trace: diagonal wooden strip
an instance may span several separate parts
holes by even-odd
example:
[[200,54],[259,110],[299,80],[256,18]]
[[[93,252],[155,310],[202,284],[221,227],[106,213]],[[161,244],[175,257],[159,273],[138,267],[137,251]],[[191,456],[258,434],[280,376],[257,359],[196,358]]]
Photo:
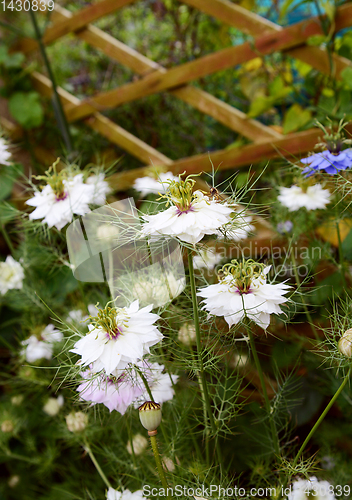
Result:
[[[99,94],[82,102],[79,107],[67,107],[68,120],[72,121],[82,118],[98,110],[111,108],[157,92],[174,88],[217,71],[226,69],[242,63],[259,56],[269,54],[279,50],[284,50],[304,44],[310,36],[322,34],[320,23],[315,17],[311,19],[292,25],[278,32],[267,33],[255,39],[253,45],[248,42],[241,45],[223,49],[217,52],[173,68],[162,74],[155,72],[145,77],[140,81],[131,83],[110,91]],[[349,10],[344,12],[351,14],[352,23],[352,4],[348,4]]]
[[[85,121],[88,126],[97,131],[102,135],[106,136],[109,140],[116,144],[146,164],[161,164],[168,165],[172,164],[172,160],[167,157],[114,123],[107,118],[97,113]],[[43,95],[50,97],[52,93],[52,88],[51,81],[45,76],[34,71],[31,75],[35,88]],[[79,104],[80,100],[63,89],[59,87],[58,92],[63,102],[75,105]]]
[[[225,23],[235,27],[244,32],[255,37],[257,36],[258,32],[279,32],[285,29],[281,26],[271,22],[264,18],[246,9],[227,0],[181,0],[182,2],[192,6],[220,20]],[[302,60],[321,72],[329,74],[331,69],[327,52],[319,47],[313,47],[306,46],[295,49],[286,51],[289,55]],[[335,32],[352,25],[352,13],[351,4],[342,6],[337,10],[335,22]],[[339,77],[341,70],[350,65],[350,61],[336,54],[333,55],[334,63],[335,76]]]

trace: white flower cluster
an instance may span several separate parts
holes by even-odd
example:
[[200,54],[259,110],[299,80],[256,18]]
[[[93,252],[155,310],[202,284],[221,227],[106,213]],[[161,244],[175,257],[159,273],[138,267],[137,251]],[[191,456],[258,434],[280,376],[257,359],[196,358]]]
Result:
[[55,344],[63,340],[63,335],[61,331],[55,329],[54,325],[48,324],[40,334],[39,339],[37,335],[32,335],[27,339],[22,341],[21,344],[24,347],[21,351],[21,355],[24,355],[27,361],[27,362],[31,363],[44,358],[50,360],[53,354]]
[[315,184],[317,185],[310,186],[304,191],[302,187],[294,185],[289,188],[283,187],[278,188],[280,192],[278,199],[282,205],[288,208],[290,212],[305,208],[309,211],[311,210],[322,209],[326,208],[326,205],[330,203],[331,194],[328,189],[323,189],[320,184]]
[[140,192],[141,196],[145,196],[149,194],[164,194],[167,190],[169,185],[167,181],[178,181],[178,177],[176,177],[170,172],[163,173],[163,172],[158,175],[158,178],[147,176],[135,179],[133,186],[133,188]]
[[83,174],[79,174],[62,180],[63,190],[59,197],[49,183],[40,191],[35,191],[34,197],[26,201],[27,204],[36,208],[29,216],[29,220],[39,219],[43,219],[42,223],[47,223],[50,229],[53,226],[60,230],[68,223],[72,221],[74,214],[79,215],[84,215],[90,211],[89,205],[103,205],[106,201],[106,196],[110,189],[108,184],[104,179],[104,174],[92,175],[84,183]]
[[9,255],[4,262],[0,262],[0,294],[2,295],[6,294],[8,290],[17,289],[22,289],[23,282],[24,278],[24,271],[22,266],[19,262],[15,261],[11,255]]
[[131,491],[127,489],[121,492],[110,487],[107,493],[106,499],[109,500],[142,500],[146,498],[143,496],[143,492],[142,490],[138,490],[134,492],[131,492]]
[[292,486],[293,486],[292,490],[288,496],[288,500],[310,500],[310,498],[314,498],[316,500],[336,500],[333,492],[334,490],[333,486],[328,483],[328,481],[320,481],[314,476],[307,480],[303,479],[299,479],[293,482]]

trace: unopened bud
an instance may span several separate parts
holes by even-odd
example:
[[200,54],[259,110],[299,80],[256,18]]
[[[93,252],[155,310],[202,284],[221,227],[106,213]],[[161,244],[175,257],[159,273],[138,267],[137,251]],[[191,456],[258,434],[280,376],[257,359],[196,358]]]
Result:
[[144,428],[150,431],[155,431],[161,422],[162,416],[161,408],[160,404],[150,401],[143,403],[139,408],[139,412],[140,420]]
[[352,356],[352,329],[348,329],[343,335],[339,341],[338,344],[338,348],[341,354],[342,354],[347,357],[351,358]]
[[86,427],[88,423],[88,415],[83,413],[83,412],[78,411],[80,412],[71,413],[66,416],[66,421],[67,427],[69,431],[74,433],[83,431]]

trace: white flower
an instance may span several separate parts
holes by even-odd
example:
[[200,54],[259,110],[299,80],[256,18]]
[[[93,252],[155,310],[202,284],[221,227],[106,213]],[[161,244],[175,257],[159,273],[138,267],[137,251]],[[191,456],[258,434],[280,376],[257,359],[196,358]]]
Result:
[[291,491],[288,495],[288,500],[310,500],[312,497],[316,500],[336,500],[333,491],[333,487],[326,481],[318,481],[316,477],[314,476],[307,480],[301,479],[294,481],[292,485],[293,487]]
[[134,492],[131,492],[131,491],[127,489],[122,492],[121,492],[110,487],[107,493],[106,499],[109,500],[144,500],[145,498],[143,495],[143,490],[138,490]]
[[11,154],[8,150],[8,146],[3,138],[0,137],[0,165],[10,165],[10,162],[8,161],[11,156]]
[[145,196],[151,193],[154,194],[159,194],[157,193],[164,194],[167,190],[169,185],[166,181],[170,180],[179,181],[178,177],[175,177],[170,171],[165,173],[160,173],[158,179],[151,177],[147,176],[140,178],[135,179],[133,186],[137,191],[140,191],[142,196]]
[[294,185],[289,188],[283,187],[278,188],[280,192],[278,199],[282,205],[288,208],[290,212],[299,210],[299,209],[304,207],[308,210],[324,209],[329,202],[330,204],[330,192],[319,184],[308,187],[305,192],[301,187]]
[[159,277],[150,276],[148,280],[141,280],[132,287],[132,296],[140,301],[142,305],[147,304],[153,304],[153,308],[162,306],[169,302],[183,291],[186,285],[185,278],[176,279],[175,275],[171,272],[167,272]]
[[52,356],[54,348],[54,344],[61,341],[63,339],[63,335],[60,331],[55,329],[54,325],[50,324],[45,327],[45,329],[41,332],[39,340],[36,335],[32,335],[27,339],[21,342],[21,345],[25,347],[21,352],[22,355],[25,355],[26,359],[30,363],[43,358],[50,360]]
[[212,271],[217,264],[222,260],[222,255],[215,252],[215,250],[211,248],[207,248],[199,250],[199,255],[195,255],[193,258],[193,264],[195,269],[200,269],[204,268],[210,271]]
[[73,412],[69,414],[65,417],[67,427],[70,432],[80,432],[84,430],[88,424],[88,415],[84,413],[79,411],[80,412]]
[[114,240],[118,237],[120,232],[119,228],[115,225],[109,223],[105,223],[103,224],[98,226],[97,231],[97,238],[110,241],[108,240]]
[[[90,324],[88,327],[90,331],[87,335],[79,340],[75,345],[72,351],[82,356],[81,365],[88,365],[93,363],[97,372],[104,369],[107,375],[111,374],[114,370],[123,368],[130,362],[135,363],[139,359],[149,352],[149,348],[161,340],[163,336],[158,330],[154,323],[160,316],[150,313],[153,306],[150,305],[139,310],[139,300],[133,302],[130,306],[121,309],[115,308],[108,308],[109,317],[106,324],[110,324],[110,328]],[[106,309],[98,312],[102,315]]]
[[92,175],[86,180],[86,184],[94,186],[90,202],[89,203],[96,205],[105,205],[106,201],[106,196],[111,190],[109,184],[105,181],[105,177],[104,173],[100,173],[97,175]]
[[282,312],[279,305],[287,301],[287,298],[283,296],[291,286],[284,284],[266,284],[266,276],[269,271],[271,266],[265,268],[259,276],[251,279],[250,284],[246,289],[241,288],[238,282],[230,272],[217,284],[209,286],[199,290],[198,295],[204,298],[204,308],[211,314],[218,316],[223,316],[229,327],[240,322],[246,315],[262,328],[266,329],[270,322],[270,313],[281,314]]
[[47,223],[50,228],[54,226],[60,230],[73,219],[73,214],[80,215],[84,215],[90,211],[89,205],[94,197],[95,188],[94,184],[85,184],[83,181],[83,174],[76,174],[73,178],[65,179],[62,182],[64,189],[63,195],[58,198],[51,186],[47,184],[42,191],[36,191],[34,197],[26,201],[27,204],[36,208],[29,216],[29,220],[45,218],[41,223]]
[[43,411],[50,416],[54,416],[57,415],[64,403],[64,399],[62,395],[59,395],[57,398],[49,397],[43,408]]
[[234,241],[239,241],[247,238],[249,233],[254,231],[255,227],[250,223],[252,220],[252,216],[244,214],[243,210],[237,207],[234,211],[236,215],[231,222],[225,225],[220,229],[216,231],[219,240],[227,239]]
[[186,345],[190,345],[196,342],[196,332],[194,323],[184,323],[180,328],[178,334],[178,340],[182,343]]
[[7,256],[7,257],[5,262],[0,262],[0,294],[3,295],[10,289],[22,289],[22,283],[24,279],[24,271],[22,266],[19,262],[15,261],[11,255]]
[[175,205],[162,212],[154,215],[144,215],[143,218],[146,222],[142,227],[142,235],[156,235],[158,236],[167,235],[171,237],[176,237],[185,242],[194,244],[200,241],[206,235],[210,235],[215,234],[216,230],[225,224],[231,221],[230,215],[234,210],[225,204],[219,203],[215,200],[211,200],[200,191],[194,191],[192,201],[187,209],[183,211]]
[[[138,455],[142,454],[145,449],[146,449],[148,445],[148,441],[144,436],[140,434],[136,434],[132,439],[133,449],[134,455]],[[129,440],[126,447],[128,453],[132,455],[132,448],[131,443]]]

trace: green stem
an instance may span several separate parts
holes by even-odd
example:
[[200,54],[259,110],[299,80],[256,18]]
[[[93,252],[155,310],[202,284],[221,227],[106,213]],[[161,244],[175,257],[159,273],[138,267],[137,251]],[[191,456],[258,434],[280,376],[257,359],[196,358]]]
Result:
[[12,244],[11,240],[7,232],[5,225],[3,224],[1,227],[1,231],[3,235],[9,249],[12,255],[14,255],[14,248]]
[[56,105],[56,110],[58,114],[57,119],[60,131],[61,131],[67,150],[70,154],[73,151],[71,137],[68,124],[63,108],[59,95],[57,91],[57,87],[54,75],[48,58],[46,52],[45,47],[42,40],[42,36],[34,13],[30,8],[29,13],[33,24],[36,36],[40,51],[44,61],[45,66],[52,84],[53,92],[53,98]]
[[[304,297],[302,293],[301,298],[303,307],[316,340],[320,341],[320,337],[319,336],[316,328],[313,322],[311,315]],[[292,248],[291,250],[291,259],[296,281],[297,288],[298,290],[301,286],[301,285],[298,273],[296,261],[294,254],[294,250]]]
[[94,465],[100,476],[108,488],[112,488],[112,487],[109,481],[105,475],[99,464],[96,459],[87,441],[85,441],[83,446],[85,450],[88,454]]
[[208,442],[208,434],[207,430],[208,426],[206,416],[208,417],[212,431],[215,437],[215,446],[218,458],[220,469],[222,466],[222,458],[217,437],[217,431],[212,412],[203,363],[202,354],[201,340],[197,298],[196,292],[195,277],[194,273],[192,252],[188,247],[187,249],[189,272],[193,310],[193,314],[196,334],[196,340],[198,360],[197,378],[198,378],[204,409],[206,437],[206,442]]
[[271,410],[271,406],[266,387],[264,376],[258,356],[256,348],[252,331],[249,324],[247,329],[249,337],[251,348],[252,353],[260,380],[261,384],[267,412],[269,420],[272,437],[273,444],[275,449],[275,452],[278,456],[280,453],[279,441],[278,438],[275,423],[272,417]]
[[343,287],[346,292],[347,290],[347,286],[345,276],[345,270],[343,252],[342,247],[342,243],[339,225],[339,220],[337,220],[336,223],[336,227],[338,242],[339,262],[339,264],[341,275]]
[[163,467],[161,461],[157,443],[156,436],[154,435],[155,436],[150,436],[151,445],[152,447],[160,479],[163,487],[167,493],[167,498],[170,498],[168,492],[168,485]]
[[[351,375],[352,367],[350,367],[347,374],[344,379],[340,386],[337,390],[332,398],[320,416],[311,430],[303,443],[300,448],[293,462],[292,468],[296,468],[298,461],[307,445],[310,440],[322,422],[334,403],[341,393],[349,380]],[[291,477],[291,475],[285,479],[278,500],[280,500],[282,495],[282,491],[286,488],[288,482]]]

